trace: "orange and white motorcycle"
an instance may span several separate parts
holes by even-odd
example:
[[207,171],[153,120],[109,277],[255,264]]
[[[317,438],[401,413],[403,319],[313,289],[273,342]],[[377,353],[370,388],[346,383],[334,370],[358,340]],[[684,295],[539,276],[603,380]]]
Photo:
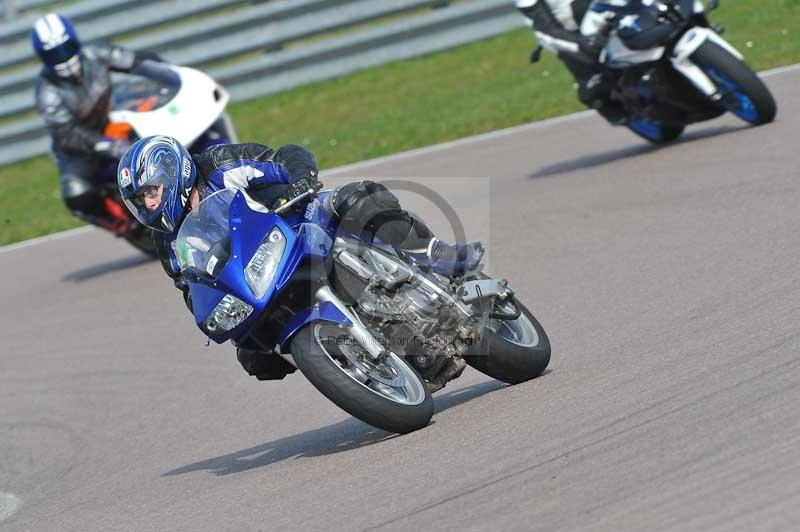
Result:
[[[158,134],[172,136],[186,146],[191,153],[199,153],[211,145],[237,142],[236,134],[231,121],[225,110],[230,98],[228,92],[208,75],[195,69],[147,61],[138,69],[144,76],[122,75],[114,80],[112,91],[112,108],[105,134],[109,138],[126,140],[132,142],[144,137]],[[105,210],[114,218],[115,224],[105,228],[123,238],[135,247],[148,254],[155,255],[149,229],[139,224],[122,204],[117,185],[116,176],[118,161],[112,159],[105,163],[94,178],[95,183],[102,192]]]

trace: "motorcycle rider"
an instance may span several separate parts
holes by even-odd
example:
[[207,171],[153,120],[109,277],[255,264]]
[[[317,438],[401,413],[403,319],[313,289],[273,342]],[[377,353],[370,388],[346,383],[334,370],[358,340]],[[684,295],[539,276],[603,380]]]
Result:
[[115,214],[106,210],[92,179],[105,159],[119,159],[129,147],[128,141],[108,138],[103,135],[110,106],[111,88],[110,71],[135,73],[145,59],[161,61],[157,54],[150,52],[137,52],[117,46],[82,44],[71,22],[65,17],[52,12],[36,20],[31,33],[32,46],[44,65],[36,82],[35,95],[37,108],[51,136],[53,154],[59,170],[62,198],[71,213],[84,220],[119,233],[126,230],[127,220],[122,211]]
[[[276,149],[256,143],[216,145],[193,157],[176,139],[166,136],[154,136],[139,140],[125,153],[118,166],[118,183],[123,201],[139,222],[153,229],[153,236],[165,271],[183,293],[188,307],[192,308],[187,282],[182,277],[174,245],[181,224],[188,213],[210,194],[226,188],[245,191],[250,198],[267,207],[273,209],[302,192],[315,188],[318,182],[318,167],[313,154],[301,146],[286,145]],[[341,231],[375,238],[392,246],[403,256],[442,274],[455,275],[474,269],[482,259],[483,249],[479,243],[449,245],[437,239],[425,224],[402,209],[396,196],[380,183],[369,181],[358,181],[341,186],[326,197],[325,208],[332,213]],[[264,351],[245,343],[238,345],[237,356],[244,369],[261,380],[282,378],[295,369],[278,356],[265,356]]]
[[607,42],[607,31],[611,20],[628,5],[628,0],[516,0],[516,6],[532,23],[534,32],[541,46],[557,55],[571,73],[578,84],[578,99],[588,107],[595,109],[610,122],[616,124],[624,123],[626,114],[620,104],[610,100],[611,83],[604,78],[602,66],[599,62],[599,57]]

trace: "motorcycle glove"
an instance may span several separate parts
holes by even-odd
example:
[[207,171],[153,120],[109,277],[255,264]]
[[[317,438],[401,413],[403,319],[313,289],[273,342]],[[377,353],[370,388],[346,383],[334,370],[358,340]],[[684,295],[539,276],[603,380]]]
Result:
[[599,33],[591,35],[581,35],[578,41],[579,50],[594,61],[598,60],[601,53],[607,44],[608,40],[605,36]]
[[[310,175],[292,182],[279,198],[273,203],[271,208],[273,211],[286,203],[311,190],[317,190],[318,178],[315,172]],[[307,200],[312,200],[313,195],[310,195]]]
[[130,148],[131,144],[126,140],[118,139],[104,138],[95,144],[94,148],[96,152],[109,158],[116,159],[121,159],[125,152]]

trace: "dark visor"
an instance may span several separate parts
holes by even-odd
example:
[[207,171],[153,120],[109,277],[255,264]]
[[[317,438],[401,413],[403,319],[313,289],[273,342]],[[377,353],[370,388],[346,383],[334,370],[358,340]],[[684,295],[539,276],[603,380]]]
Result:
[[42,58],[45,64],[52,66],[67,62],[67,61],[79,53],[79,47],[77,43],[73,41],[67,41],[62,44],[50,50],[44,50],[42,53]]

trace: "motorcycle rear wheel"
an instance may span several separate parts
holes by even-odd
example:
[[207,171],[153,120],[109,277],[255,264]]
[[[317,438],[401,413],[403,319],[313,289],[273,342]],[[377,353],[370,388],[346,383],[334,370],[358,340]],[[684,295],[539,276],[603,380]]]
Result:
[[[480,342],[464,358],[470,366],[491,377],[509,384],[518,384],[535,378],[541,375],[549,364],[551,353],[550,341],[545,331],[530,311],[519,301],[512,300],[521,313],[517,320],[492,320],[492,324],[484,332]],[[501,313],[508,314],[508,310],[499,309]]]

